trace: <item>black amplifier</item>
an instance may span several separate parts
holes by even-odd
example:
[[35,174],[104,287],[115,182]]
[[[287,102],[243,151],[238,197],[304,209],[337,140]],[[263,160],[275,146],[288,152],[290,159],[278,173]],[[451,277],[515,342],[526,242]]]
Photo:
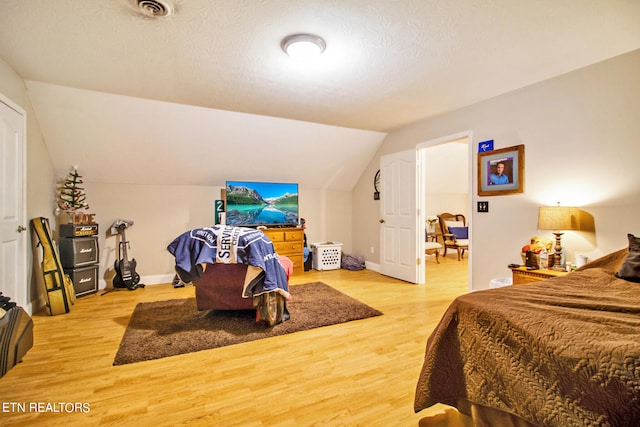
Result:
[[66,268],[74,268],[97,263],[99,254],[98,243],[98,236],[89,236],[87,237],[79,237],[73,238],[65,237],[61,237],[59,241],[59,252],[62,265]]
[[91,266],[72,269],[64,269],[65,274],[69,275],[73,283],[75,293],[77,297],[98,292],[98,265]]
[[59,231],[60,237],[81,237],[97,235],[98,233],[98,224],[60,224]]

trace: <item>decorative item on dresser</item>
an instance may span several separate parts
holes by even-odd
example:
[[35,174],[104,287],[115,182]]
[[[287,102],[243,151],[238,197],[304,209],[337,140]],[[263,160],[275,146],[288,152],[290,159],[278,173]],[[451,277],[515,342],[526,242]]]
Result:
[[522,267],[512,268],[513,285],[524,284],[545,280],[554,277],[563,276],[569,273],[565,271],[547,270],[529,270],[525,267],[521,266]]
[[533,267],[537,269],[546,269],[552,267],[554,263],[554,256],[549,254],[554,242],[550,239],[543,238],[536,236],[530,238],[530,243],[522,247],[521,252],[522,262],[528,267]]
[[303,258],[304,250],[304,232],[302,228],[294,227],[289,228],[269,228],[260,230],[273,242],[276,253],[287,257],[293,262],[293,274],[302,274],[304,271],[304,262]]

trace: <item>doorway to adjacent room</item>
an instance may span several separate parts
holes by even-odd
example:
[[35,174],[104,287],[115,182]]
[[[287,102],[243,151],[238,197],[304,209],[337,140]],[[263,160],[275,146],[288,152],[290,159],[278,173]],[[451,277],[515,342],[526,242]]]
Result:
[[[446,212],[464,214],[468,223],[471,218],[471,194],[472,170],[470,145],[471,133],[467,132],[426,142],[418,146],[419,169],[418,202],[420,213],[418,222],[423,225],[419,229],[419,239],[421,243],[426,241],[428,225],[427,218]],[[419,276],[426,282],[429,275],[429,270],[439,268],[439,264],[435,261],[435,254],[425,254]],[[444,249],[439,252],[439,263],[448,263],[457,262],[457,252],[448,251],[447,257],[443,257]],[[437,222],[435,228],[429,235],[429,239],[435,238],[437,242],[442,243],[442,238]],[[425,253],[423,243],[419,249],[420,255]],[[465,258],[470,259],[471,249],[465,254]],[[470,273],[471,262],[467,262],[468,268]]]

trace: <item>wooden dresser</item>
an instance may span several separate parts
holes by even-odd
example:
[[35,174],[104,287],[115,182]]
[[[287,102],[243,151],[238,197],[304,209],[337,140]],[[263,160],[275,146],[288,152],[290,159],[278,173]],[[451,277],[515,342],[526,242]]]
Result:
[[547,270],[528,270],[524,267],[511,268],[513,281],[513,285],[523,284],[541,281],[553,277],[563,276],[569,273],[563,271]]
[[262,230],[265,235],[273,242],[275,250],[278,255],[282,255],[288,257],[293,263],[294,269],[293,274],[302,274],[304,271],[304,257],[303,253],[304,249],[304,230],[301,228],[270,228]]

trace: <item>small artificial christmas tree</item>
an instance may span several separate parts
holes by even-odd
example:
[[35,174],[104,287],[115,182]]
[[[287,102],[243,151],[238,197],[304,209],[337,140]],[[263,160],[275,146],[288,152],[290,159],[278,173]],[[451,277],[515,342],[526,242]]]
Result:
[[89,206],[86,202],[86,195],[83,188],[79,185],[83,183],[82,176],[78,174],[77,166],[74,166],[65,179],[60,185],[58,199],[58,207],[67,212],[73,212],[82,209],[89,209]]

